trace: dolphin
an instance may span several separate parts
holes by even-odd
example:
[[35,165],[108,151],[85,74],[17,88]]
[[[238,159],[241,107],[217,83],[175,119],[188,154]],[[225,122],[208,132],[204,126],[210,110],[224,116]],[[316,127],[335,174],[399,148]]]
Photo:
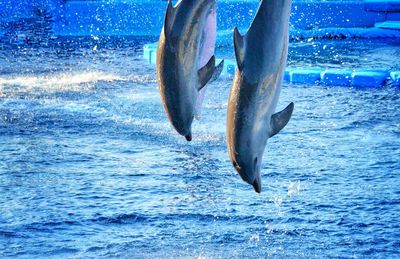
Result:
[[[211,56],[214,55],[216,42],[216,8],[213,8],[207,18],[206,25],[203,30],[204,37],[204,41],[202,45],[201,53],[200,57],[199,66],[198,68],[200,68],[207,64],[208,61]],[[208,85],[204,86],[199,92],[198,98],[197,98],[195,118],[200,121],[201,115],[201,110],[204,99],[205,93],[207,89]],[[219,75],[218,73],[214,73],[213,77],[211,78],[209,82],[214,81]]]
[[198,93],[211,79],[216,77],[221,73],[223,66],[223,61],[215,68],[215,56],[213,55],[203,67],[199,69],[199,62],[201,53],[202,45],[204,41],[204,29],[208,15],[214,9],[216,4],[215,0],[181,0],[174,8],[170,0],[167,7],[164,23],[159,39],[157,53],[157,80],[159,85],[160,93],[164,109],[171,123],[178,133],[186,138],[187,142],[192,140],[191,126],[196,110],[196,105],[198,97]]
[[275,113],[287,59],[288,47],[288,28],[291,4],[292,0],[261,0],[257,13],[246,35],[242,36],[236,27],[234,30],[234,47],[237,65],[233,82],[228,101],[227,124],[227,146],[230,159],[234,167],[244,181],[253,186],[256,192],[261,193],[261,178],[260,171],[262,158],[268,139],[284,128],[290,119],[295,105],[291,102],[283,111]]

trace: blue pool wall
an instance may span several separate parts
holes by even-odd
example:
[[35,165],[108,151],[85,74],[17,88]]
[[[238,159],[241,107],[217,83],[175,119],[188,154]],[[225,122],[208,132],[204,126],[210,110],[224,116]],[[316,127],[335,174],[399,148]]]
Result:
[[[167,2],[156,0],[112,0],[107,1],[99,0],[95,1],[57,0],[0,0],[0,34],[12,30],[12,26],[19,20],[34,20],[39,10],[48,12],[51,16],[51,31],[53,35],[68,36],[106,36],[110,35],[157,36],[161,28]],[[400,0],[329,1],[325,2],[305,0],[295,0],[292,7],[291,24],[291,34],[293,38],[300,38],[334,36],[377,38],[400,38]],[[258,0],[245,1],[229,0],[217,0],[218,14],[217,18],[218,28],[222,35],[226,32],[231,32],[233,27],[237,26],[240,30],[246,30],[257,10]]]
[[3,29],[9,24],[11,24],[19,20],[28,20],[37,18],[38,12],[42,11],[46,11],[51,14],[53,20],[62,22],[62,18],[67,12],[67,6],[64,0],[0,0],[0,21],[1,29]]

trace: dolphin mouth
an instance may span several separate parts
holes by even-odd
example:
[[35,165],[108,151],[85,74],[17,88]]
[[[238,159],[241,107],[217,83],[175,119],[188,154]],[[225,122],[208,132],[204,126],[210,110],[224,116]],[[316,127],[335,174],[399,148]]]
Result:
[[261,181],[258,181],[260,180],[256,178],[253,183],[252,185],[254,189],[257,193],[261,193],[261,188],[262,190],[261,185]]
[[192,135],[190,134],[186,135],[185,136],[185,137],[188,142],[192,141]]

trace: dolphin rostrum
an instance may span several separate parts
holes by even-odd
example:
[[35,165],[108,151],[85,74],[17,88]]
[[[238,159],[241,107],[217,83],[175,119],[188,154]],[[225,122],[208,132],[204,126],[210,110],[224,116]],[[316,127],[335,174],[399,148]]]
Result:
[[288,53],[288,28],[291,4],[292,0],[262,0],[255,17],[246,35],[242,36],[236,27],[234,31],[234,45],[237,67],[228,102],[227,125],[227,143],[230,160],[242,179],[253,186],[256,192],[261,193],[261,178],[260,171],[263,153],[268,139],[276,134],[285,127],[291,117],[295,105],[291,103],[282,111],[274,114],[278,100]]
[[204,38],[204,30],[207,16],[215,6],[215,0],[181,0],[174,8],[170,0],[168,4],[165,16],[164,25],[159,38],[157,53],[157,78],[159,85],[162,102],[165,110],[170,121],[178,133],[185,137],[187,141],[191,141],[192,137],[191,126],[195,113],[195,107],[198,96],[198,92],[209,82],[212,77],[216,77],[222,70],[223,66],[222,62],[215,68],[215,56],[211,57],[205,66],[198,70],[198,65],[200,57],[200,52]]

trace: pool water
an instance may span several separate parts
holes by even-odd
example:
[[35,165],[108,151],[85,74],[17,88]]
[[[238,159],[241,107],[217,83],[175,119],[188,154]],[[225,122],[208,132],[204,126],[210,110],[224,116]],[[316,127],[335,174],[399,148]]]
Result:
[[232,77],[224,77],[209,85],[201,120],[193,124],[193,142],[187,143],[170,125],[163,111],[155,78],[155,67],[142,60],[141,46],[155,39],[134,39],[103,41],[96,39],[77,39],[40,45],[17,45],[1,43],[0,57],[0,257],[68,257],[174,258],[179,257],[223,258],[288,257],[300,258],[341,257],[371,257],[394,258],[400,256],[400,161],[400,90],[394,88],[362,89],[313,85],[283,85],[278,110],[292,101],[296,104],[293,117],[285,129],[269,141],[264,155],[262,168],[263,192],[259,195],[235,173],[227,154],[225,139],[225,125],[227,102]]

